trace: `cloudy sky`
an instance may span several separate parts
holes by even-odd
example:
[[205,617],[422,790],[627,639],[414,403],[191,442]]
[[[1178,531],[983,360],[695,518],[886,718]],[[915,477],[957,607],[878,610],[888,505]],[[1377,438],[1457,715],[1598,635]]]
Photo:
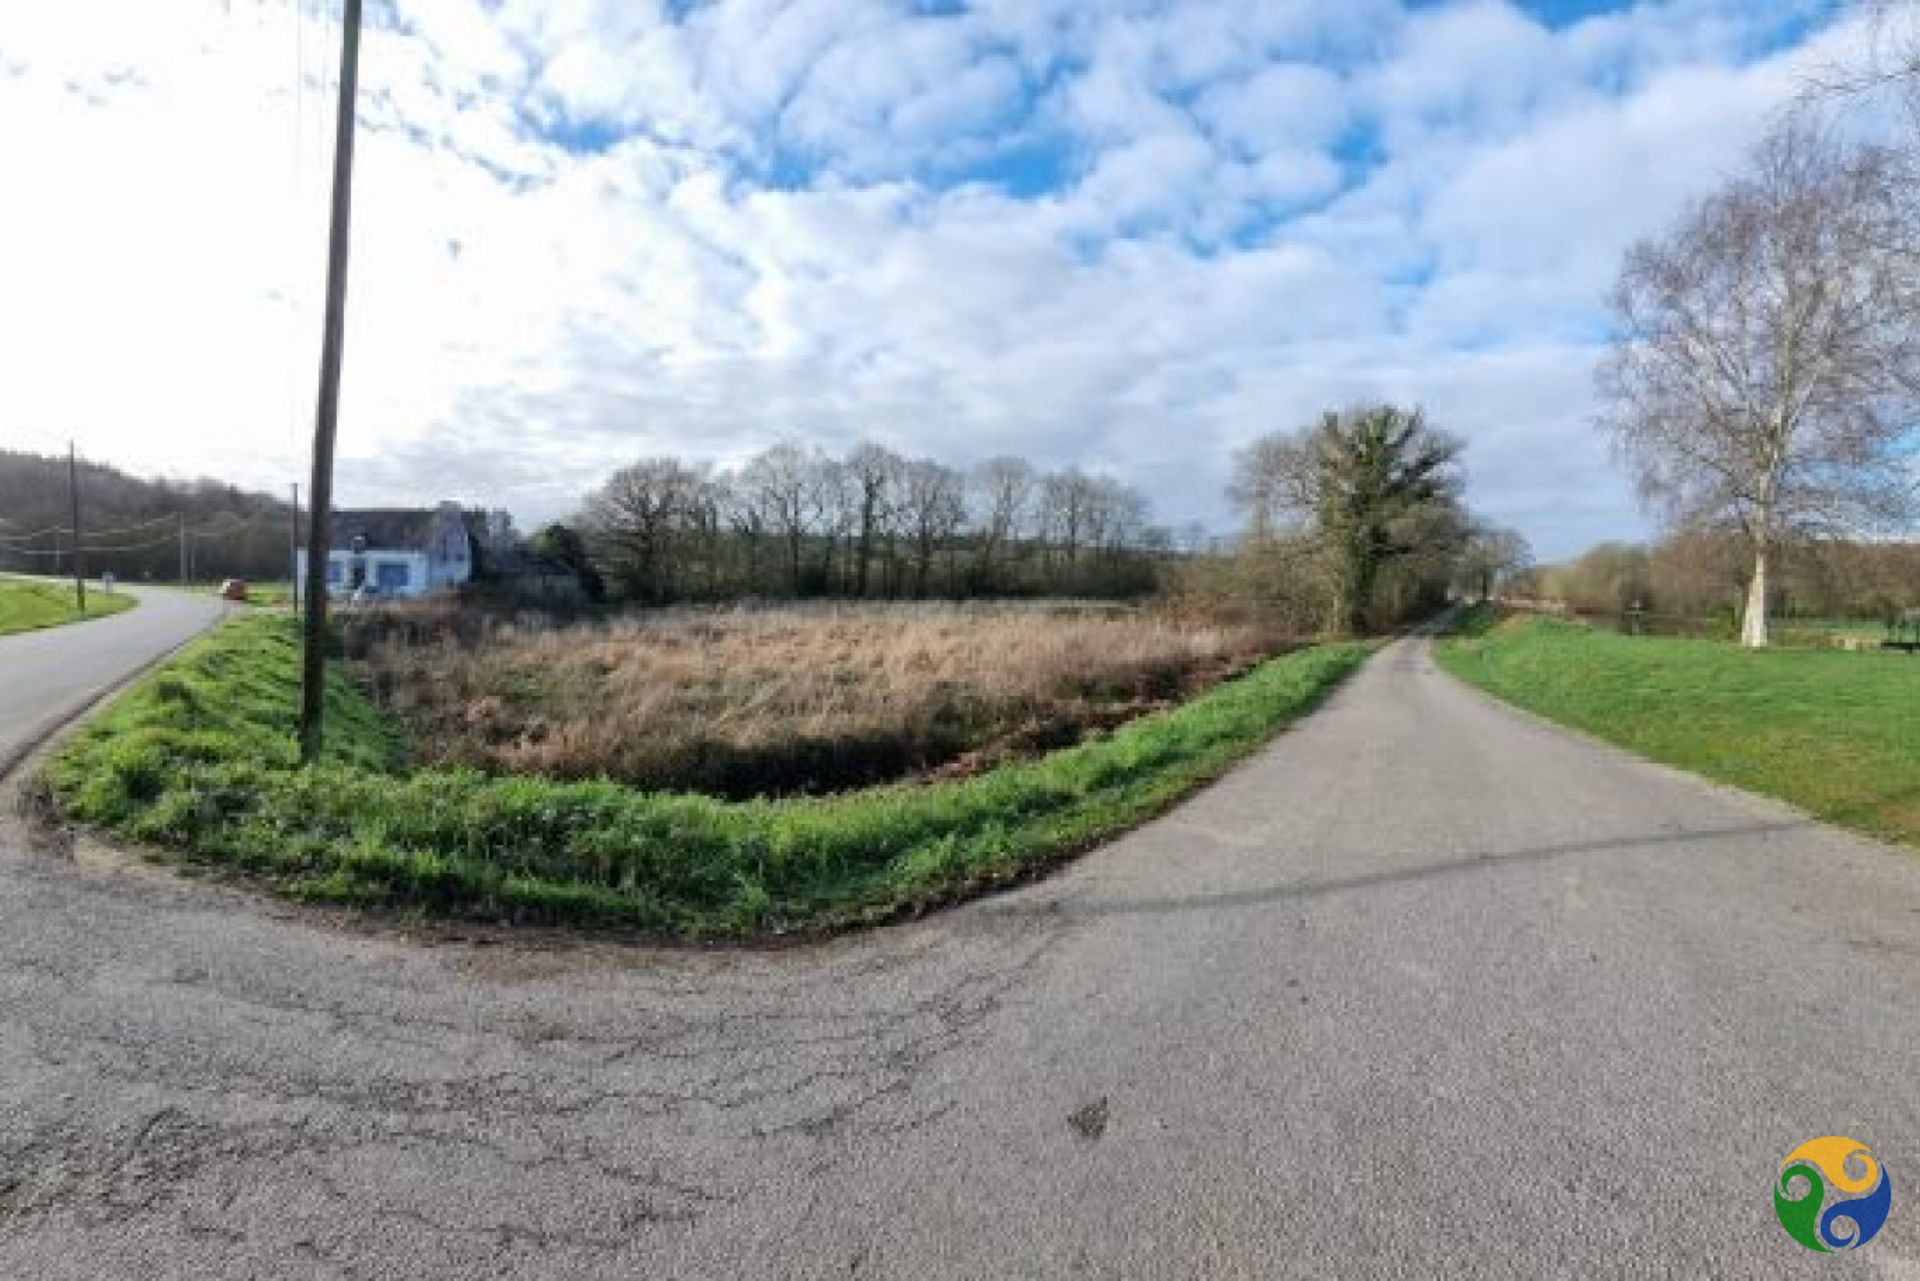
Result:
[[[1470,442],[1471,501],[1554,556],[1645,525],[1590,425],[1591,375],[1619,253],[1725,174],[1808,73],[1845,56],[1861,33],[1814,0],[1466,0],[372,0],[366,41],[339,493],[342,504],[460,499],[514,508],[524,523],[563,512],[614,465],[662,451],[726,463],[784,437],[841,449],[866,438],[961,464],[1003,451],[1115,473],[1148,489],[1162,521],[1228,524],[1220,492],[1228,457],[1250,437],[1359,398],[1416,401]],[[0,0],[0,352],[0,446],[83,452],[140,471],[280,485],[303,478],[313,390],[338,0]]]

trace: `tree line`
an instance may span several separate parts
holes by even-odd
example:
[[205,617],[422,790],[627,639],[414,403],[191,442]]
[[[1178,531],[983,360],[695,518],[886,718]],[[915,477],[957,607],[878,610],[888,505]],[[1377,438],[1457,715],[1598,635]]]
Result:
[[[290,574],[290,502],[208,478],[182,482],[138,478],[108,465],[82,460],[77,467],[82,513],[81,549],[86,572],[93,577],[108,572],[130,581],[175,581],[185,560],[192,578],[284,579]],[[64,575],[72,572],[73,539],[67,458],[0,449],[0,571]]]
[[1153,592],[1174,543],[1170,532],[1152,523],[1147,497],[1120,481],[1072,467],[1047,472],[1018,456],[999,456],[965,469],[864,442],[842,456],[788,441],[768,447],[738,467],[718,468],[663,455],[624,466],[587,497],[576,519],[536,534],[535,548],[598,572],[610,596],[647,603],[723,600],[753,595],[863,599],[1057,595],[1126,598]]
[[[1605,542],[1566,562],[1539,567],[1510,584],[1515,595],[1561,603],[1579,613],[1620,616],[1631,611],[1716,622],[1737,629],[1751,571],[1746,542],[1737,532],[1692,529],[1674,532],[1651,543]],[[1920,604],[1920,543],[1825,539],[1794,542],[1775,555],[1769,572],[1767,609],[1770,617],[1859,619],[1891,622]]]

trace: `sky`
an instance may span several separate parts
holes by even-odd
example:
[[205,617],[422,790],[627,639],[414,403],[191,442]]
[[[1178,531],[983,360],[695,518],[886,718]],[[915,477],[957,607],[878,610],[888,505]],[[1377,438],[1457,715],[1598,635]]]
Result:
[[[1830,0],[1465,0],[371,0],[363,57],[337,502],[344,506],[459,501],[512,508],[523,527],[567,512],[616,466],[658,453],[729,465],[780,439],[844,451],[863,439],[962,465],[1004,452],[1115,475],[1144,489],[1163,523],[1232,527],[1222,492],[1235,449],[1359,400],[1415,403],[1468,442],[1469,502],[1552,557],[1649,528],[1594,426],[1592,380],[1621,253],[1722,180],[1809,76],[1853,56],[1864,35]],[[0,0],[0,447],[81,452],[139,472],[276,487],[305,480],[316,377],[338,0]]]

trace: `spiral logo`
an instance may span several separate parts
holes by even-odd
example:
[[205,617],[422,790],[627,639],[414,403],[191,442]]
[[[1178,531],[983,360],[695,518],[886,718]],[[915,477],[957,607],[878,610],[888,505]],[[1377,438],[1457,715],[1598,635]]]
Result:
[[1891,1183],[1887,1171],[1864,1144],[1841,1136],[1825,1136],[1800,1144],[1782,1162],[1774,1185],[1774,1206],[1781,1225],[1798,1243],[1820,1253],[1858,1249],[1877,1234],[1885,1223],[1891,1204]]

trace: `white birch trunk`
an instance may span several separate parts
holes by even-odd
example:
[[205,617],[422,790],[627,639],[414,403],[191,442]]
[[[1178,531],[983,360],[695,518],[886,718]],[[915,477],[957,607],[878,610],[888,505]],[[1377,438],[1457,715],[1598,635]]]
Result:
[[1756,548],[1754,570],[1750,584],[1742,626],[1741,644],[1749,648],[1765,648],[1768,644],[1767,607],[1767,578],[1768,550],[1763,544]]

